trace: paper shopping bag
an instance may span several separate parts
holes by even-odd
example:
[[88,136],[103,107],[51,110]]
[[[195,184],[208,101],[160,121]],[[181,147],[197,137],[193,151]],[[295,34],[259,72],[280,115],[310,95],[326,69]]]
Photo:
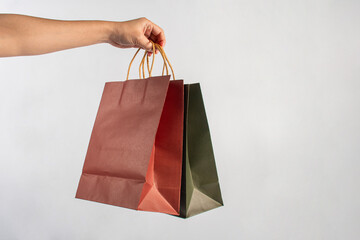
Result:
[[182,80],[170,81],[170,75],[142,79],[113,82],[106,82],[91,136],[76,195],[77,198],[139,210],[150,211],[179,215],[180,209],[180,196],[183,136],[184,85]]
[[223,204],[214,156],[211,140],[210,133],[201,91],[199,82],[194,84],[185,84],[184,91],[184,126],[183,161],[180,217],[186,218],[224,205]]

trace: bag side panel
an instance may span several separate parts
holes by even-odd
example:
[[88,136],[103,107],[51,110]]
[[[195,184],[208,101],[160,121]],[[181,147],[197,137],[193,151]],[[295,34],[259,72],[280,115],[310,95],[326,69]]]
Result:
[[170,214],[179,215],[181,178],[182,152],[183,130],[183,80],[170,81],[170,82],[165,102],[155,140],[155,143],[153,151],[154,159],[149,166],[144,187],[139,206],[140,210],[161,212]]

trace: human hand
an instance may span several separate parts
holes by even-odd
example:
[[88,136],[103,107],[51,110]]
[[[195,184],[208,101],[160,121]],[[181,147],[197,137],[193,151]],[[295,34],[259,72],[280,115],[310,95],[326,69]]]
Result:
[[[123,48],[131,48],[135,47],[144,49],[150,52],[153,50],[151,41],[158,44],[164,48],[166,41],[164,31],[160,27],[153,23],[149,20],[145,18],[141,18],[132,20],[123,22],[113,22],[112,29],[109,36],[108,42],[112,45],[116,47]],[[155,51],[158,53],[158,50]]]
[[100,43],[109,43],[116,47],[123,48],[129,48],[133,47],[142,48],[152,53],[152,44],[150,40],[164,47],[166,42],[164,32],[161,28],[147,19],[143,18],[122,22],[91,20],[87,20],[77,21],[48,19],[16,14],[0,14],[0,57],[35,55],[43,54],[78,47],[87,46]]

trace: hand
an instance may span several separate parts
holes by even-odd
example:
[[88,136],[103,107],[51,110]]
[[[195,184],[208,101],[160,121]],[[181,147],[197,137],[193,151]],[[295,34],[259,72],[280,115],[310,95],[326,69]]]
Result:
[[[109,37],[109,43],[115,47],[124,48],[131,48],[135,47],[144,49],[150,52],[153,50],[152,45],[150,41],[151,39],[154,43],[158,43],[160,46],[164,47],[166,42],[164,31],[160,27],[153,23],[149,20],[145,18],[140,18],[138,19],[132,20],[124,22],[114,22],[112,30]],[[157,49],[155,53],[159,53]]]

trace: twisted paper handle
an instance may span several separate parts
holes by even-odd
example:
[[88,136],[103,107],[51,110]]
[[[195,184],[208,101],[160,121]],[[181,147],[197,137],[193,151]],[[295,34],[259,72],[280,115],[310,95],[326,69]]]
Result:
[[[144,67],[145,63],[145,58],[146,56],[147,64],[147,68],[150,78],[153,69],[155,54],[155,49],[158,49],[162,57],[164,62],[163,66],[162,75],[164,75],[164,71],[166,68],[166,74],[168,74],[168,64],[170,67],[172,72],[173,78],[175,81],[175,77],[173,69],[162,47],[158,44],[151,41],[153,49],[153,54],[151,68],[149,65],[149,51],[145,51],[143,57],[139,66],[139,77],[140,79],[145,78],[145,71]],[[137,54],[140,50],[142,48],[139,48],[134,55],[131,61],[130,62],[127,73],[127,77],[126,80],[128,80],[131,66]]]

